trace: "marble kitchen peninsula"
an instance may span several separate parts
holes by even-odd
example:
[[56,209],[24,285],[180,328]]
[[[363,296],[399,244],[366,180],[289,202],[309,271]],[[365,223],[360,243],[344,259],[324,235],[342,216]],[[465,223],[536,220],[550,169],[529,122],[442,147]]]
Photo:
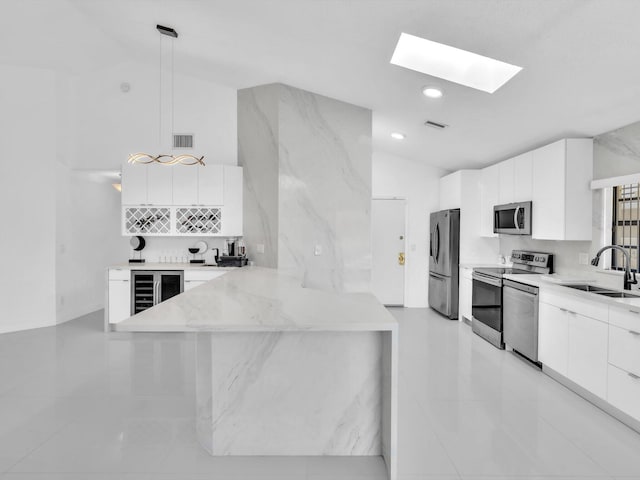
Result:
[[391,480],[395,479],[397,470],[397,417],[398,323],[372,295],[358,293],[342,294],[301,287],[298,279],[268,268],[246,267],[228,273],[119,323],[116,331],[141,332],[196,332],[196,369],[197,433],[201,445],[212,455],[383,455]]

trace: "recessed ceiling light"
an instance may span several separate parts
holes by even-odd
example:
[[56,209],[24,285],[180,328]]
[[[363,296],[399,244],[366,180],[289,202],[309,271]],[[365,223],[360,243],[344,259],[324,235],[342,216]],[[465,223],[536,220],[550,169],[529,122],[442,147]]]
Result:
[[443,96],[443,91],[435,87],[424,87],[422,91],[423,95],[427,96],[426,97],[435,99],[440,98]]
[[391,132],[391,137],[397,140],[402,140],[406,138],[406,135],[402,133],[398,132],[393,132],[392,134]]
[[390,63],[406,68],[490,93],[494,92],[522,70],[522,67],[513,65],[467,51],[408,34],[402,33],[399,39]]

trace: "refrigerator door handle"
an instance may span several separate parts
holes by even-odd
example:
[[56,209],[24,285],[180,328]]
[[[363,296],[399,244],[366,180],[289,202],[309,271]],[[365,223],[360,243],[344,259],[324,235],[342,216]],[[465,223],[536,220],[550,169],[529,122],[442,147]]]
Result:
[[433,257],[433,233],[434,232],[430,231],[429,249],[429,253],[430,257]]
[[440,243],[440,233],[439,224],[437,224],[435,230],[435,246],[434,259],[437,264],[439,259]]

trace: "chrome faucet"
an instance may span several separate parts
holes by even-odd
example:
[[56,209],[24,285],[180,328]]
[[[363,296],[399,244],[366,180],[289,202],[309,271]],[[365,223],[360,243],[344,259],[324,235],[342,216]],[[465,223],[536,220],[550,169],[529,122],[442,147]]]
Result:
[[625,259],[625,265],[624,288],[626,290],[631,290],[631,284],[637,284],[638,282],[635,275],[635,272],[631,272],[630,267],[630,257],[628,252],[623,248],[619,246],[615,245],[609,245],[604,247],[603,247],[597,252],[595,257],[591,260],[591,264],[594,266],[598,265],[600,259],[600,255],[607,249],[613,249],[621,251],[624,255]]

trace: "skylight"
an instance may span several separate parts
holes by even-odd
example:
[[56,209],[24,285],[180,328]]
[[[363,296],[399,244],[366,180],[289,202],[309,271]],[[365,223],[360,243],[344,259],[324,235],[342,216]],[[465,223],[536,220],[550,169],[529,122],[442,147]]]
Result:
[[523,68],[467,51],[404,33],[401,33],[391,60],[392,64],[416,71],[490,93],[493,93],[502,86]]

